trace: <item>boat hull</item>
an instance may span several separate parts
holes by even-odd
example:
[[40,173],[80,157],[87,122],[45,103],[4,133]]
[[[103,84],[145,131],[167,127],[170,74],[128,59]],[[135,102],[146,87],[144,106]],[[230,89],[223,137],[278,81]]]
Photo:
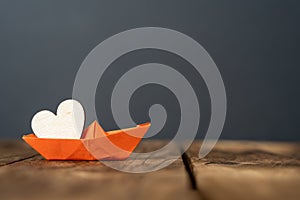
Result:
[[101,126],[95,122],[84,131],[85,135],[93,135],[94,138],[70,139],[56,139],[38,138],[33,134],[24,135],[22,138],[33,148],[42,155],[45,159],[50,160],[122,160],[127,159],[139,143],[141,139],[146,133],[150,126],[150,123],[142,124],[132,128],[107,132],[101,132],[99,128]]

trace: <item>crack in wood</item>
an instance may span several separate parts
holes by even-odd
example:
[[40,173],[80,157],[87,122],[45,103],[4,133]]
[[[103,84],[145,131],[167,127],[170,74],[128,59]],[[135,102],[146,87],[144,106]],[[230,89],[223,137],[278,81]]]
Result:
[[188,154],[185,152],[184,152],[181,157],[182,157],[182,160],[185,167],[185,169],[188,175],[190,184],[191,184],[191,188],[197,192],[198,196],[201,200],[208,200],[208,199],[198,187],[197,184],[197,180],[196,175],[194,171],[194,166],[192,161]]
[[13,160],[9,162],[3,163],[0,164],[0,167],[8,166],[9,165],[19,162],[29,159],[33,158],[38,155],[40,154],[35,154],[30,156],[20,158],[20,159]]
[[193,166],[191,160],[187,154],[188,153],[183,153],[181,157],[187,173],[192,187],[192,189],[197,190],[197,184],[195,175],[193,170]]
[[210,162],[206,162],[203,164],[208,165],[212,164],[221,165],[237,165],[242,164],[238,162],[226,161],[208,161]]

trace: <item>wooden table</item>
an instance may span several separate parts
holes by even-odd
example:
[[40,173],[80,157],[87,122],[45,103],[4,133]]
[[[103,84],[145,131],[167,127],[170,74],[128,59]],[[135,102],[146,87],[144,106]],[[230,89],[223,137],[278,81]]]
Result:
[[[0,199],[39,199],[123,199],[188,199],[202,199],[206,200],[225,199],[233,200],[250,199],[275,199],[300,200],[300,143],[294,143],[257,142],[243,141],[220,141],[208,156],[200,160],[197,156],[201,141],[195,142],[182,158],[165,168],[155,172],[140,174],[132,174],[119,172],[109,168],[97,161],[46,161],[32,149],[22,141],[2,140],[0,144]],[[160,148],[165,145],[167,141],[144,141],[137,148],[136,152],[145,152]],[[146,163],[161,161],[149,158]]]

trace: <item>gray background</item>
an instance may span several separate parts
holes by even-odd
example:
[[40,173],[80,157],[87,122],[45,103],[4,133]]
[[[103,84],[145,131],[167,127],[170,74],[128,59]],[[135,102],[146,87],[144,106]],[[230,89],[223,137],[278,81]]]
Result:
[[[79,67],[84,58],[95,46],[108,37],[119,32],[136,27],[153,26],[170,28],[185,33],[199,42],[210,54],[216,63],[223,77],[228,97],[228,110],[226,122],[221,138],[228,139],[283,140],[300,140],[299,107],[300,94],[299,89],[299,60],[300,30],[299,26],[300,12],[300,1],[257,0],[245,1],[238,0],[216,1],[152,1],[139,0],[135,1],[84,1],[70,0],[66,1],[0,0],[0,74],[1,108],[0,120],[1,126],[0,137],[18,137],[31,132],[30,123],[32,116],[38,111],[45,108],[54,111],[60,101],[71,97],[74,78]],[[191,66],[185,61],[170,53],[152,50],[146,50],[129,53],[123,56],[111,65],[98,88],[96,101],[99,120],[106,130],[115,128],[109,109],[109,99],[111,92],[111,87],[121,74],[135,65],[154,61],[170,65],[179,70],[188,78],[197,92],[201,108],[202,119],[198,137],[202,137],[207,127],[210,114],[208,93],[204,83],[194,72]],[[166,106],[169,117],[165,127],[156,138],[170,138],[178,126],[178,103],[171,92],[159,85],[147,85],[137,91],[132,98],[131,105],[132,116],[138,123],[148,120],[147,109],[152,103],[161,103]]]

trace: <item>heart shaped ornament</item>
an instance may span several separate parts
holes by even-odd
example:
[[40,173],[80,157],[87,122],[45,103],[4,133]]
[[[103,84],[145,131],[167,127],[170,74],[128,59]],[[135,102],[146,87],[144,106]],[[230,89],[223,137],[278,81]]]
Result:
[[78,101],[71,99],[63,101],[58,107],[57,110],[57,115],[47,110],[40,111],[34,115],[31,122],[31,126],[35,135],[39,138],[49,138],[72,139],[80,139],[84,127],[85,115],[84,110],[82,106]]

